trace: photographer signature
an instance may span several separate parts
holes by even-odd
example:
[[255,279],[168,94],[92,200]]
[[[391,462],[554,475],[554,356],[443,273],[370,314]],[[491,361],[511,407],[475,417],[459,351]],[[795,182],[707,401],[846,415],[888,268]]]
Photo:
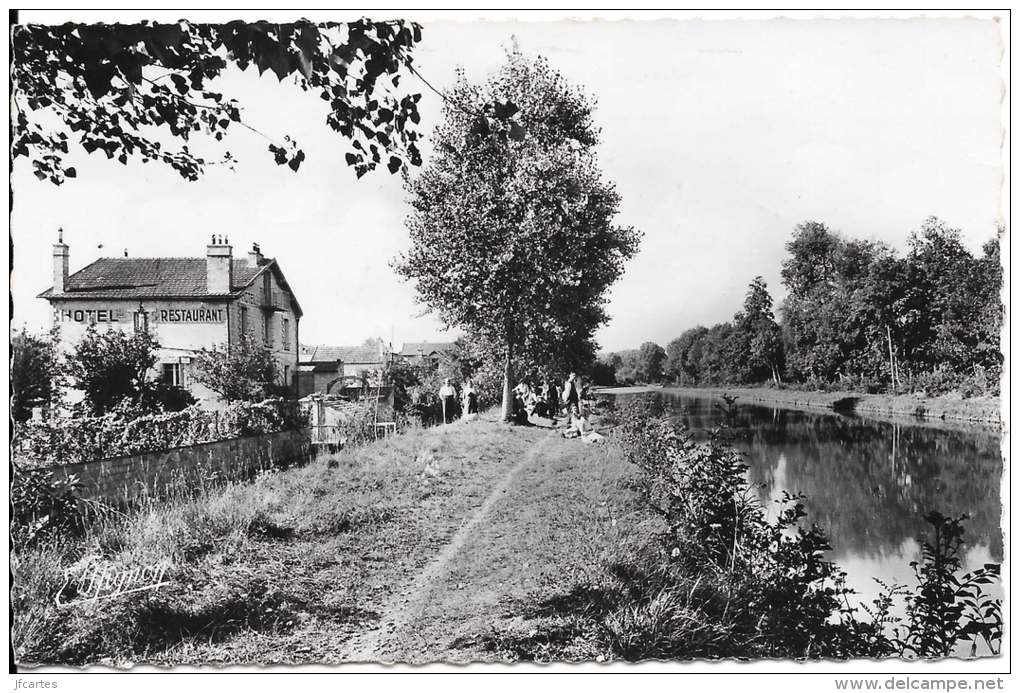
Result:
[[[125,570],[115,570],[113,566],[91,562],[82,567],[69,568],[64,571],[65,580],[55,598],[56,606],[61,607],[83,604],[111,598],[130,593],[156,589],[170,583],[163,578],[169,566],[162,562],[147,566],[141,566]],[[61,601],[68,589],[72,587],[70,600]]]

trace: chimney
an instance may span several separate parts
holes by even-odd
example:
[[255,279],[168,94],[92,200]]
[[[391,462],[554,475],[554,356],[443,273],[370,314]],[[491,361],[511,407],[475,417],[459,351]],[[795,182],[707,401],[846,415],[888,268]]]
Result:
[[207,246],[207,290],[209,294],[221,295],[230,293],[232,285],[232,249],[227,238],[223,236],[213,235],[211,244]]
[[261,265],[264,258],[261,253],[260,247],[257,243],[253,243],[252,248],[248,254],[248,265],[256,268]]
[[66,292],[69,273],[69,246],[63,243],[62,228],[58,229],[58,241],[53,247],[53,293],[58,294],[62,294]]

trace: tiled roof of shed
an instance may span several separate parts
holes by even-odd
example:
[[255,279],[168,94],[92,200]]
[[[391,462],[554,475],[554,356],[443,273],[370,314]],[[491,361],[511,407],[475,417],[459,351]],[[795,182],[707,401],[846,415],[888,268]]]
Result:
[[[102,258],[69,276],[65,293],[82,298],[204,297],[212,295],[206,289],[207,267],[206,258]],[[274,261],[269,261],[258,267],[252,267],[245,260],[233,259],[231,293],[235,293],[249,286],[255,278]],[[39,295],[45,298],[55,295],[51,288]]]
[[445,352],[453,349],[455,343],[449,342],[407,342],[402,346],[401,355],[406,356],[417,356],[419,351],[424,355],[428,355],[435,352]]
[[299,362],[304,363],[342,361],[346,364],[373,363],[382,363],[384,359],[376,347],[356,346],[309,346],[302,346],[299,356]]

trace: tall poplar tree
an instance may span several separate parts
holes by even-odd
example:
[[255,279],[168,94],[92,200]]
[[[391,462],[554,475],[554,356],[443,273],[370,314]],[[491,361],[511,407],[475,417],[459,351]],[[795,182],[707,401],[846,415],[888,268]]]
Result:
[[446,99],[442,121],[431,138],[436,152],[421,173],[407,184],[412,210],[407,221],[412,246],[394,263],[399,274],[414,283],[419,299],[451,327],[460,328],[494,346],[503,362],[503,416],[509,417],[514,360],[522,356],[532,364],[576,351],[592,354],[592,332],[608,319],[605,309],[607,288],[622,274],[624,262],[636,253],[641,235],[636,230],[612,225],[621,199],[612,184],[604,180],[594,152],[600,136],[592,118],[593,102],[541,59],[529,59],[515,49],[485,84],[470,84],[461,71]]

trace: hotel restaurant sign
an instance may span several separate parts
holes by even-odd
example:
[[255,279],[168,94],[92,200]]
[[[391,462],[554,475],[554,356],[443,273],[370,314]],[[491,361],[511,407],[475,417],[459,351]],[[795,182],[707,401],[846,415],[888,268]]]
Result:
[[[195,324],[222,323],[226,321],[227,311],[225,306],[192,305],[187,307],[173,307],[159,308],[143,311],[147,316],[149,322]],[[89,323],[118,323],[133,322],[136,311],[121,307],[110,306],[106,308],[88,308],[58,307],[53,310],[59,322]]]

